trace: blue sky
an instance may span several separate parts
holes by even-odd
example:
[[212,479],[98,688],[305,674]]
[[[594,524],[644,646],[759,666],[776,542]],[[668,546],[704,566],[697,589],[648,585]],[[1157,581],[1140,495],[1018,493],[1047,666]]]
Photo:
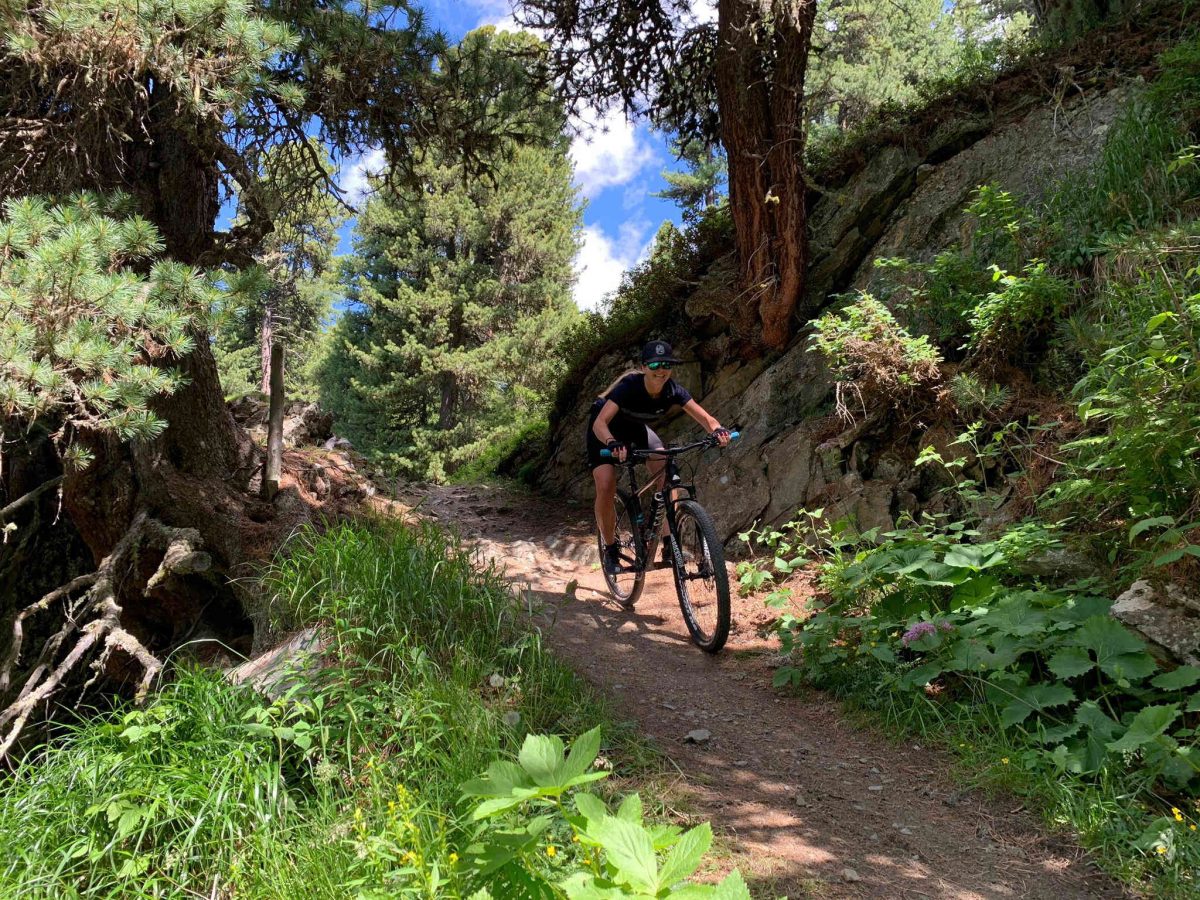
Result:
[[[580,121],[581,131],[572,144],[576,183],[586,203],[581,251],[576,260],[575,300],[581,308],[595,309],[606,294],[617,288],[622,272],[643,259],[657,230],[665,219],[679,224],[679,209],[672,203],[650,196],[667,185],[660,174],[664,168],[678,168],[664,137],[650,130],[643,122],[629,124],[618,111],[602,116],[592,113]],[[515,30],[508,0],[424,0],[430,25],[444,32],[455,42],[471,29],[488,24]],[[366,174],[382,168],[382,153],[369,153],[344,164],[339,180],[353,202],[361,199],[366,186]],[[715,17],[715,0],[696,0],[696,14],[704,18]],[[352,224],[343,229],[340,252],[350,252]]]

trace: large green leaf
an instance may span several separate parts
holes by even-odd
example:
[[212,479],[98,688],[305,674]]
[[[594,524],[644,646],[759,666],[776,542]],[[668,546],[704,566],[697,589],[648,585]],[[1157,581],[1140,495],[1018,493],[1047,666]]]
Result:
[[1111,608],[1113,602],[1111,598],[1088,595],[1072,597],[1060,605],[1055,606],[1052,613],[1052,618],[1065,622],[1082,622],[1097,616],[1107,616]]
[[1095,701],[1086,701],[1076,710],[1076,721],[1087,728],[1083,738],[1077,742],[1069,758],[1067,768],[1077,774],[1089,774],[1098,771],[1103,764],[1108,755],[1107,745],[1120,730],[1120,725],[1106,715]]
[[1108,616],[1095,616],[1084,622],[1071,636],[1072,643],[1092,651],[1101,669],[1111,675],[1115,660],[1125,654],[1135,654],[1144,651],[1144,643],[1116,620]]
[[518,757],[520,765],[539,787],[552,787],[560,785],[562,770],[564,766],[564,745],[561,739],[553,735],[535,735],[531,734],[526,737]]
[[712,895],[713,900],[751,900],[751,895],[747,886],[739,871],[735,870],[717,885]]
[[598,821],[608,814],[608,810],[602,800],[590,793],[580,792],[574,795],[574,801],[577,809],[584,818],[590,821]]
[[495,797],[509,797],[514,787],[530,787],[530,780],[522,769],[514,763],[506,761],[495,761],[489,767],[485,775],[481,778],[470,780],[463,784],[461,790],[468,796]]
[[1016,595],[1004,599],[995,607],[982,617],[981,621],[1001,632],[1015,635],[1024,636],[1040,633],[1045,630],[1048,614],[1043,610],[1034,608],[1029,598],[1023,595]]
[[1154,673],[1158,667],[1157,663],[1149,653],[1143,652],[1122,654],[1108,661],[1106,665],[1101,666],[1105,673],[1118,680],[1139,681]]
[[601,742],[601,734],[599,725],[581,735],[572,742],[569,754],[561,770],[561,778],[564,783],[569,782],[583,775],[595,760],[599,753]]
[[958,585],[951,596],[950,605],[951,609],[958,609],[965,606],[974,607],[985,605],[995,594],[1000,586],[999,580],[992,576],[975,576]]
[[996,548],[995,543],[976,544],[961,544],[951,547],[946,553],[943,559],[945,565],[955,568],[963,568],[975,571],[981,571],[1004,562],[1004,554]]
[[1192,686],[1200,682],[1200,667],[1188,665],[1179,667],[1169,672],[1160,674],[1151,680],[1151,685],[1164,690],[1181,690]]
[[709,823],[704,823],[681,835],[663,862],[658,878],[661,885],[671,886],[689,877],[698,867],[703,856],[712,844],[712,831]]
[[1178,704],[1147,706],[1138,712],[1125,733],[1121,738],[1108,744],[1108,749],[1115,752],[1122,752],[1137,749],[1154,740],[1165,731],[1179,715]]
[[1016,697],[1001,712],[1001,721],[1005,727],[1010,727],[1023,721],[1029,714],[1069,703],[1075,699],[1075,693],[1065,685],[1056,683],[1028,685],[1016,691]]
[[927,563],[934,561],[933,549],[921,547],[907,547],[891,551],[888,555],[890,571],[898,575],[907,575],[921,568]]
[[650,836],[641,825],[610,816],[593,825],[591,832],[604,850],[608,859],[618,870],[617,880],[623,881],[640,890],[653,894],[658,891],[658,868]]
[[620,805],[616,814],[616,817],[625,821],[633,823],[640,823],[644,817],[643,804],[640,797],[640,794],[636,792],[625,797]]
[[1086,650],[1080,647],[1065,647],[1060,649],[1048,660],[1047,665],[1052,673],[1062,679],[1066,679],[1077,676],[1093,668],[1095,664]]

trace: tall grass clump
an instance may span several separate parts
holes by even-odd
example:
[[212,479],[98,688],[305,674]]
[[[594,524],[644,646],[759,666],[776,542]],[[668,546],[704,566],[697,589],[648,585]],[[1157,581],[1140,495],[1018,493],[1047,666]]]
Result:
[[600,724],[608,744],[627,759],[637,750],[582,682],[547,653],[537,633],[527,628],[518,598],[492,570],[480,572],[453,538],[434,528],[379,521],[302,531],[260,581],[279,626],[317,625],[328,641],[319,663],[285,677],[269,698],[210,671],[183,671],[144,708],[123,708],[71,727],[63,739],[30,754],[0,787],[0,896],[45,897],[459,897],[475,891],[459,859],[477,835],[461,787],[496,761],[513,756],[531,730],[574,737]]

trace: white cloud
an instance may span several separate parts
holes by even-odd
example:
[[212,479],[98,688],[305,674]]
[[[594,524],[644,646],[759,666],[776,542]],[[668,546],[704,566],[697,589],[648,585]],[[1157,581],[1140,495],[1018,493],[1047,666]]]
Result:
[[653,240],[653,233],[647,238],[650,222],[645,218],[621,224],[618,238],[612,239],[598,226],[586,226],[582,233],[583,243],[575,262],[576,283],[573,296],[578,307],[585,310],[598,310],[604,298],[618,288],[623,273],[645,259],[649,254]]
[[655,161],[657,157],[653,147],[638,133],[638,129],[626,119],[621,109],[613,109],[601,115],[591,110],[584,112],[577,122],[581,132],[572,141],[570,154],[575,164],[575,180],[584,196],[592,198],[606,188],[627,183],[633,179],[647,166]]
[[524,30],[516,23],[512,10],[512,4],[507,0],[466,0],[465,5],[477,13],[479,18],[474,27],[495,26],[498,30],[517,31]]
[[691,7],[691,17],[699,24],[716,23],[718,14],[717,5],[716,0],[693,0]]
[[383,148],[376,148],[345,162],[338,175],[339,185],[344,192],[346,202],[355,207],[365,200],[371,189],[368,181],[368,177],[382,174],[386,168],[386,157]]

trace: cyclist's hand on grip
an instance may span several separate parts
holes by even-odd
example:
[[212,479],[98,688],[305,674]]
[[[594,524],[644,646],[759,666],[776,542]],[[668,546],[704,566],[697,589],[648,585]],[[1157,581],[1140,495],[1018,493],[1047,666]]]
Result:
[[627,455],[627,448],[625,444],[616,440],[610,440],[607,445],[610,455],[619,462],[624,463]]
[[711,433],[711,437],[716,441],[719,446],[724,447],[728,445],[731,439],[730,431],[722,427],[719,427]]

